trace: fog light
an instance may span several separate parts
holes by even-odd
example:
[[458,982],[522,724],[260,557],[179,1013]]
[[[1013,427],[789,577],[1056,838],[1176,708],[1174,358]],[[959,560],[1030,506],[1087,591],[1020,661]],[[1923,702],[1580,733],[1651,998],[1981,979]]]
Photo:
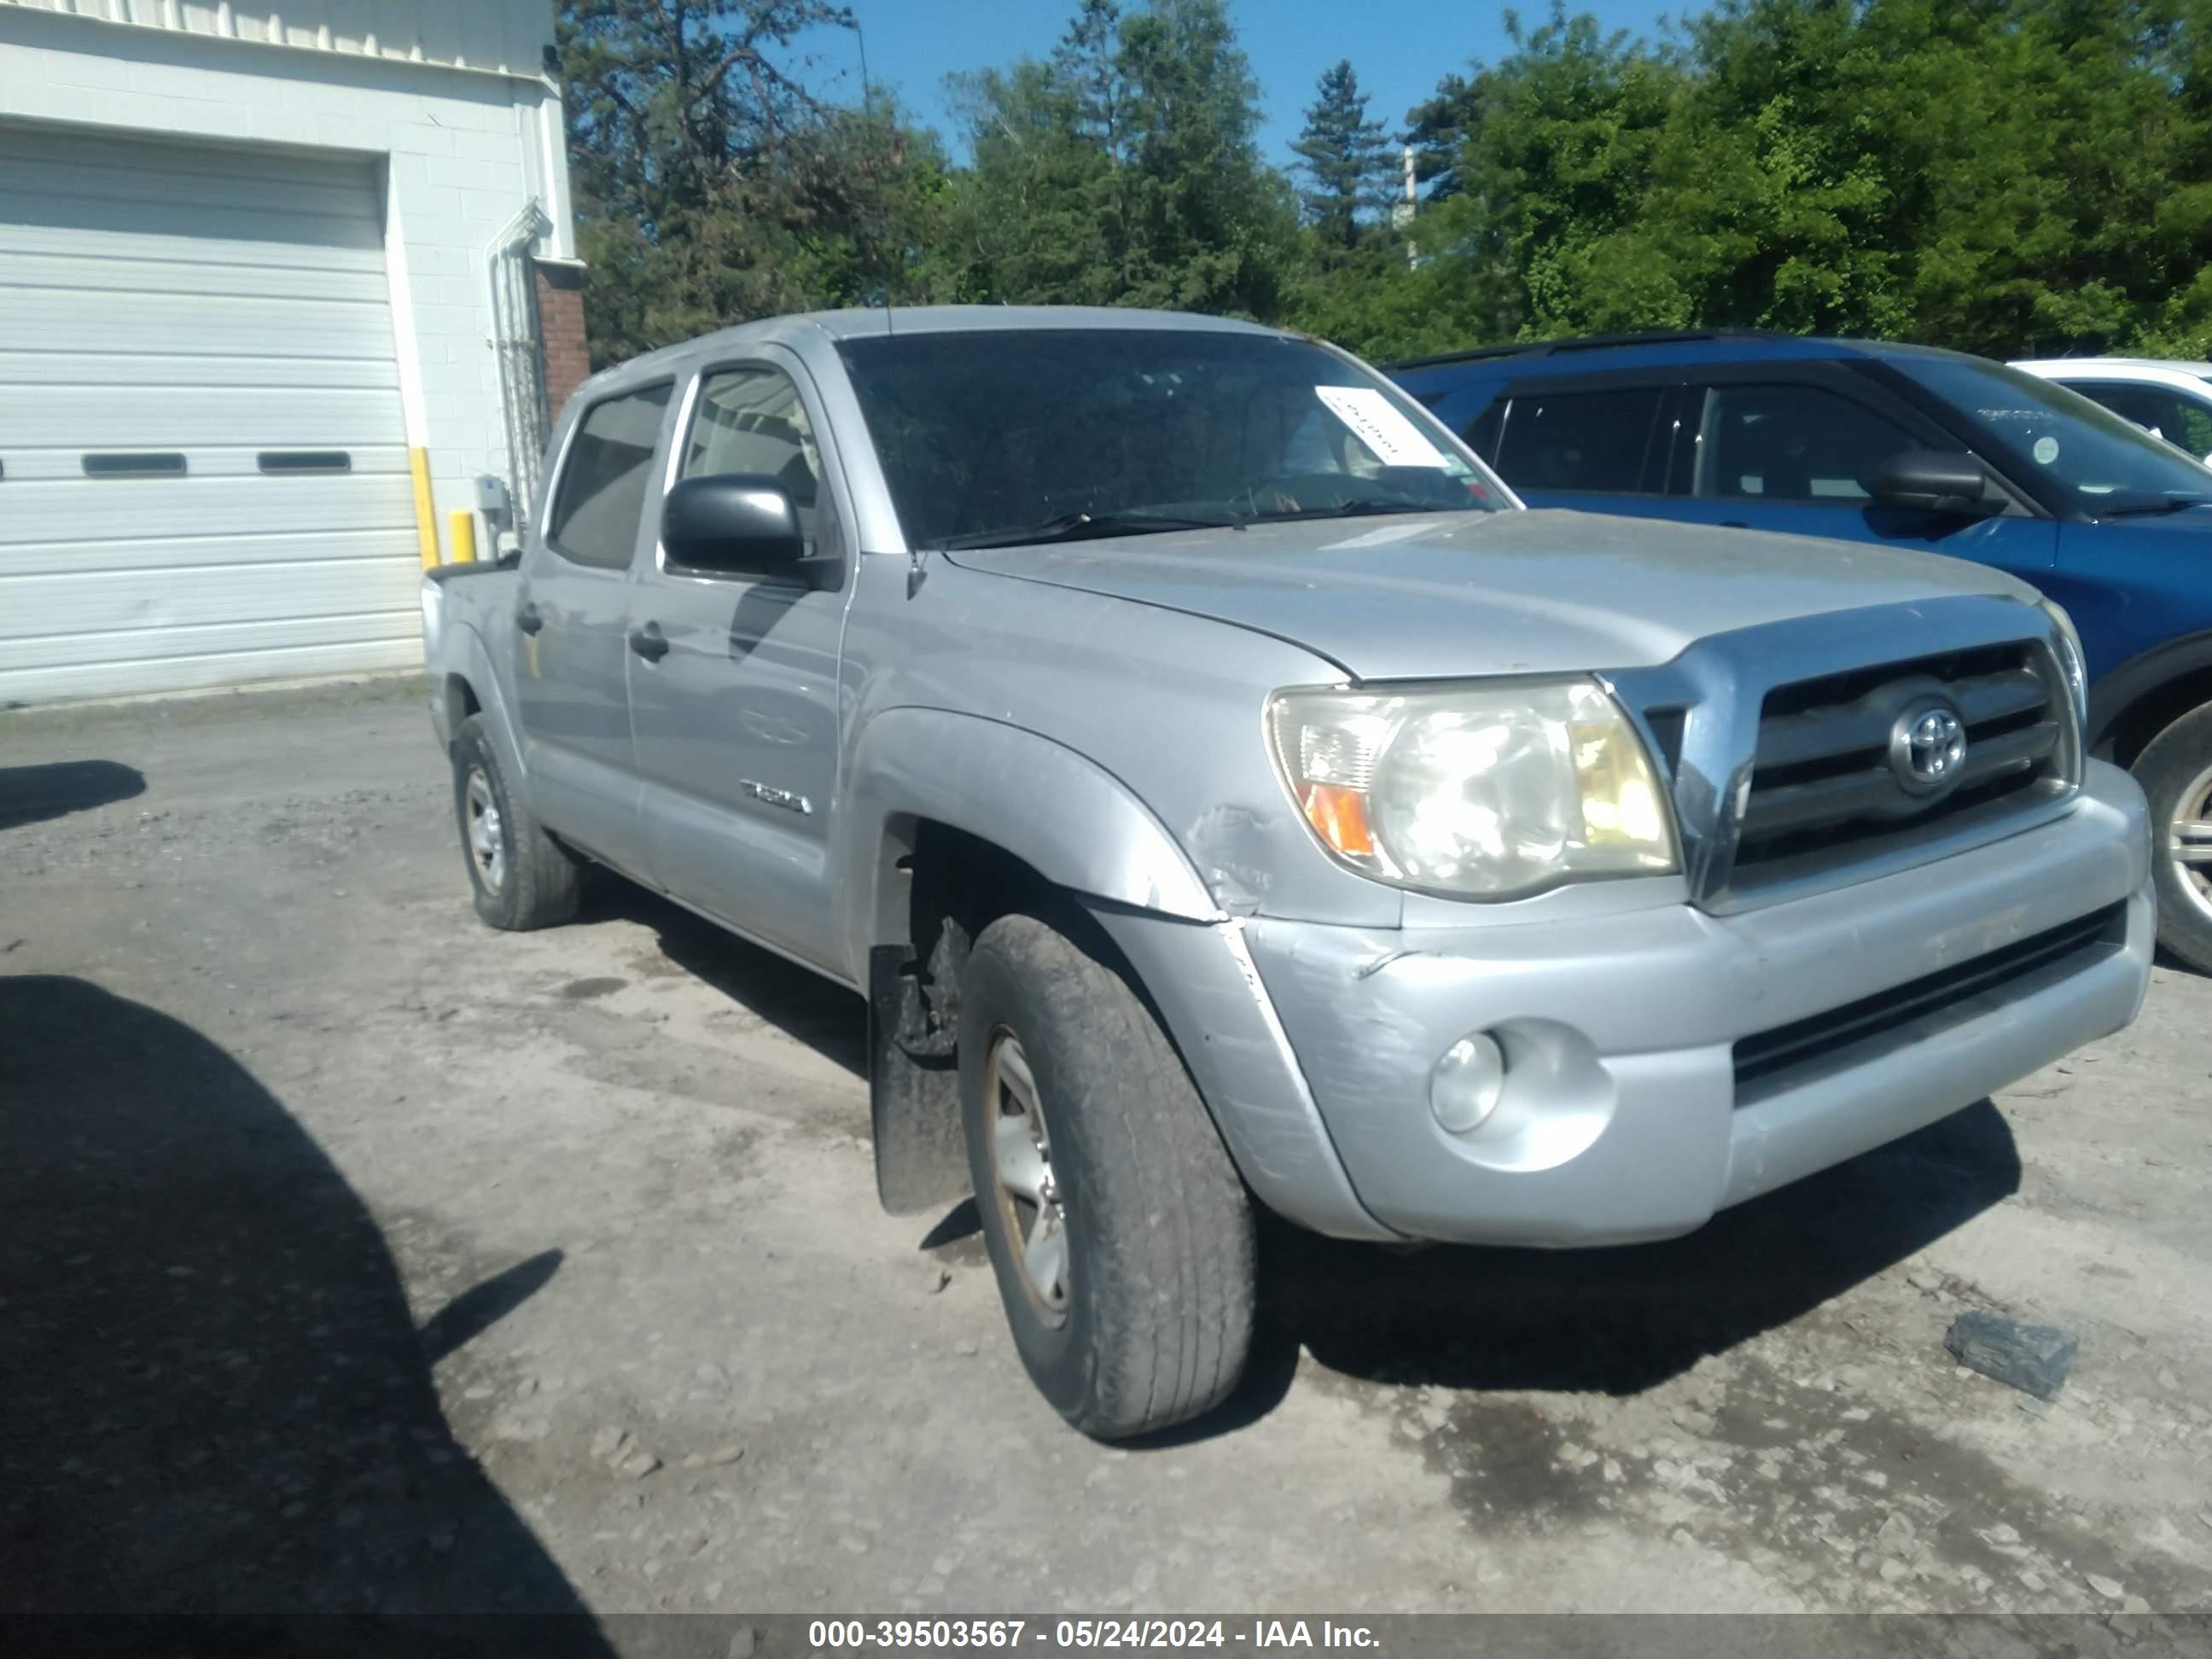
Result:
[[1493,1112],[1501,1098],[1505,1069],[1504,1057],[1498,1043],[1489,1034],[1478,1032],[1461,1039],[1444,1053],[1433,1068],[1431,1085],[1431,1110],[1437,1121],[1444,1128],[1456,1133],[1467,1133],[1480,1127]]

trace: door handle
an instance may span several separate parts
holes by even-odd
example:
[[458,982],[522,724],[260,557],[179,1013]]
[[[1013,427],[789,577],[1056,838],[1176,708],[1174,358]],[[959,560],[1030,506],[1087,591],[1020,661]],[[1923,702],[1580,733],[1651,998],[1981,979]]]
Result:
[[1720,522],[1719,527],[1735,528],[1749,528],[1747,521],[1734,520],[1724,520]]
[[526,634],[534,635],[540,632],[544,625],[544,617],[534,604],[526,601],[518,610],[515,617],[516,626]]
[[641,657],[649,661],[657,661],[666,655],[670,648],[670,643],[655,623],[650,622],[629,635],[629,642],[631,649]]

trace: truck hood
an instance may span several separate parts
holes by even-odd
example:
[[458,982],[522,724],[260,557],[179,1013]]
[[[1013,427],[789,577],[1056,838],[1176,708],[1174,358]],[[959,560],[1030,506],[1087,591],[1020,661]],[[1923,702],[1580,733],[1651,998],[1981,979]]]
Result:
[[2033,590],[1995,569],[1945,557],[1838,541],[1562,511],[1532,510],[1290,522],[1031,547],[946,553],[955,565],[1209,617],[1304,646],[1362,680],[1630,668],[1666,663],[1699,638],[1812,614],[1971,594],[2034,599]]

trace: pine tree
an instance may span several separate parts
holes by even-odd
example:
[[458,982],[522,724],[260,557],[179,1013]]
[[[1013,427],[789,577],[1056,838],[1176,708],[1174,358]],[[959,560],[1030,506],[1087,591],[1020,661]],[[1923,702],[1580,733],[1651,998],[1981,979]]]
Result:
[[1358,240],[1359,213],[1387,204],[1392,168],[1389,148],[1382,124],[1367,119],[1367,101],[1349,60],[1343,60],[1319,77],[1316,101],[1308,108],[1305,128],[1291,149],[1300,158],[1297,168],[1310,184],[1299,193],[1305,216],[1326,240],[1348,248]]
[[1480,80],[1450,73],[1442,79],[1434,95],[1407,112],[1406,142],[1413,150],[1416,182],[1426,186],[1425,200],[1438,204],[1462,193],[1466,185],[1462,171],[1465,145],[1482,116],[1482,88]]
[[1053,52],[1053,72],[1069,89],[1073,100],[1075,125],[1079,134],[1102,146],[1110,155],[1116,155],[1122,138],[1121,112],[1126,93],[1118,61],[1121,15],[1115,0],[1082,0],[1081,7]]

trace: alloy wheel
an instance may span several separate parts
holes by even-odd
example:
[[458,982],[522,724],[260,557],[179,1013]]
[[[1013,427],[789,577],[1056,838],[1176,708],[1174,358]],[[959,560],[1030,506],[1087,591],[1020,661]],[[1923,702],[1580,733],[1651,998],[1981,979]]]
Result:
[[1034,1074],[1019,1039],[1003,1027],[993,1036],[984,1084],[993,1110],[990,1157],[994,1180],[994,1201],[999,1206],[1005,1237],[1020,1249],[1021,1279],[1042,1316],[1055,1326],[1066,1320],[1068,1303],[1069,1250],[1065,1200],[1053,1168],[1049,1133]]

